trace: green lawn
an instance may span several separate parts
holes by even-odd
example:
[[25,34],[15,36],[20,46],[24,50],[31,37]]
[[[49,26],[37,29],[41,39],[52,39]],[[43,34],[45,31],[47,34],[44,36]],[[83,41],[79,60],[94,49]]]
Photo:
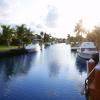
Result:
[[0,51],[8,51],[6,50],[14,49],[18,48],[18,46],[0,46]]

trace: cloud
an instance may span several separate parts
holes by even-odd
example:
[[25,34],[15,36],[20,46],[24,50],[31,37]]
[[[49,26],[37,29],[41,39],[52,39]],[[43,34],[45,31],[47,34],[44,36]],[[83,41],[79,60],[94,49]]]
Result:
[[54,6],[49,5],[48,8],[48,12],[45,20],[46,22],[46,26],[52,28],[56,27],[56,22],[58,18],[58,15],[57,8]]
[[0,0],[0,9],[2,7],[3,8],[8,6],[5,0]]
[[29,24],[28,27],[30,27],[32,31],[34,31],[38,33],[42,31],[44,31],[44,25],[33,22]]
[[8,10],[9,6],[7,2],[5,1],[7,0],[0,0],[0,19],[2,17],[6,17],[8,14]]

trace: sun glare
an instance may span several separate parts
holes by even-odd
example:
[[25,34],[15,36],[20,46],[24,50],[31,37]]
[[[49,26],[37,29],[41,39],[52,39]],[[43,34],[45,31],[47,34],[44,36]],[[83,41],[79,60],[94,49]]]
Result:
[[84,27],[86,31],[91,31],[94,27],[94,26],[98,24],[97,22],[87,21],[83,21],[83,27]]

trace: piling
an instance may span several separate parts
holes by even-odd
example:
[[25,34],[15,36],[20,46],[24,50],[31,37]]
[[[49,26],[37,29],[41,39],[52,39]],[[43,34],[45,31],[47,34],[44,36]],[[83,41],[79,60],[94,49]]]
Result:
[[[91,60],[89,60],[87,66],[88,70],[88,74],[91,74],[88,79],[89,93],[89,100],[100,100],[100,59],[98,60],[98,64],[96,65],[95,61]],[[100,58],[100,54],[99,53],[99,58]],[[92,74],[91,72],[92,70]]]
[[87,74],[89,75],[91,73],[90,77],[89,76],[88,83],[88,84],[92,84],[91,83],[94,79],[95,75],[95,71],[91,72],[93,73],[90,72],[95,68],[95,61],[93,59],[89,59],[91,60],[87,61]]
[[95,72],[95,83],[94,81],[95,89],[95,99],[93,100],[100,100],[100,61],[96,67]]

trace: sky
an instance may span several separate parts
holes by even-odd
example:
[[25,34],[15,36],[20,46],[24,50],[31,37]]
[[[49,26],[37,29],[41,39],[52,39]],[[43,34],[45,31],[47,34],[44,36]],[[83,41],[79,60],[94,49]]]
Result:
[[67,37],[67,33],[68,34],[74,35],[74,28],[76,24],[80,19],[83,20],[83,25],[87,30],[91,30],[95,25],[100,25],[100,12],[99,14],[100,6],[100,1],[98,0],[0,0],[0,24],[9,24],[14,25],[18,24],[18,25],[22,24],[26,24],[29,27],[34,31],[38,32],[43,31],[48,33],[56,37]]

